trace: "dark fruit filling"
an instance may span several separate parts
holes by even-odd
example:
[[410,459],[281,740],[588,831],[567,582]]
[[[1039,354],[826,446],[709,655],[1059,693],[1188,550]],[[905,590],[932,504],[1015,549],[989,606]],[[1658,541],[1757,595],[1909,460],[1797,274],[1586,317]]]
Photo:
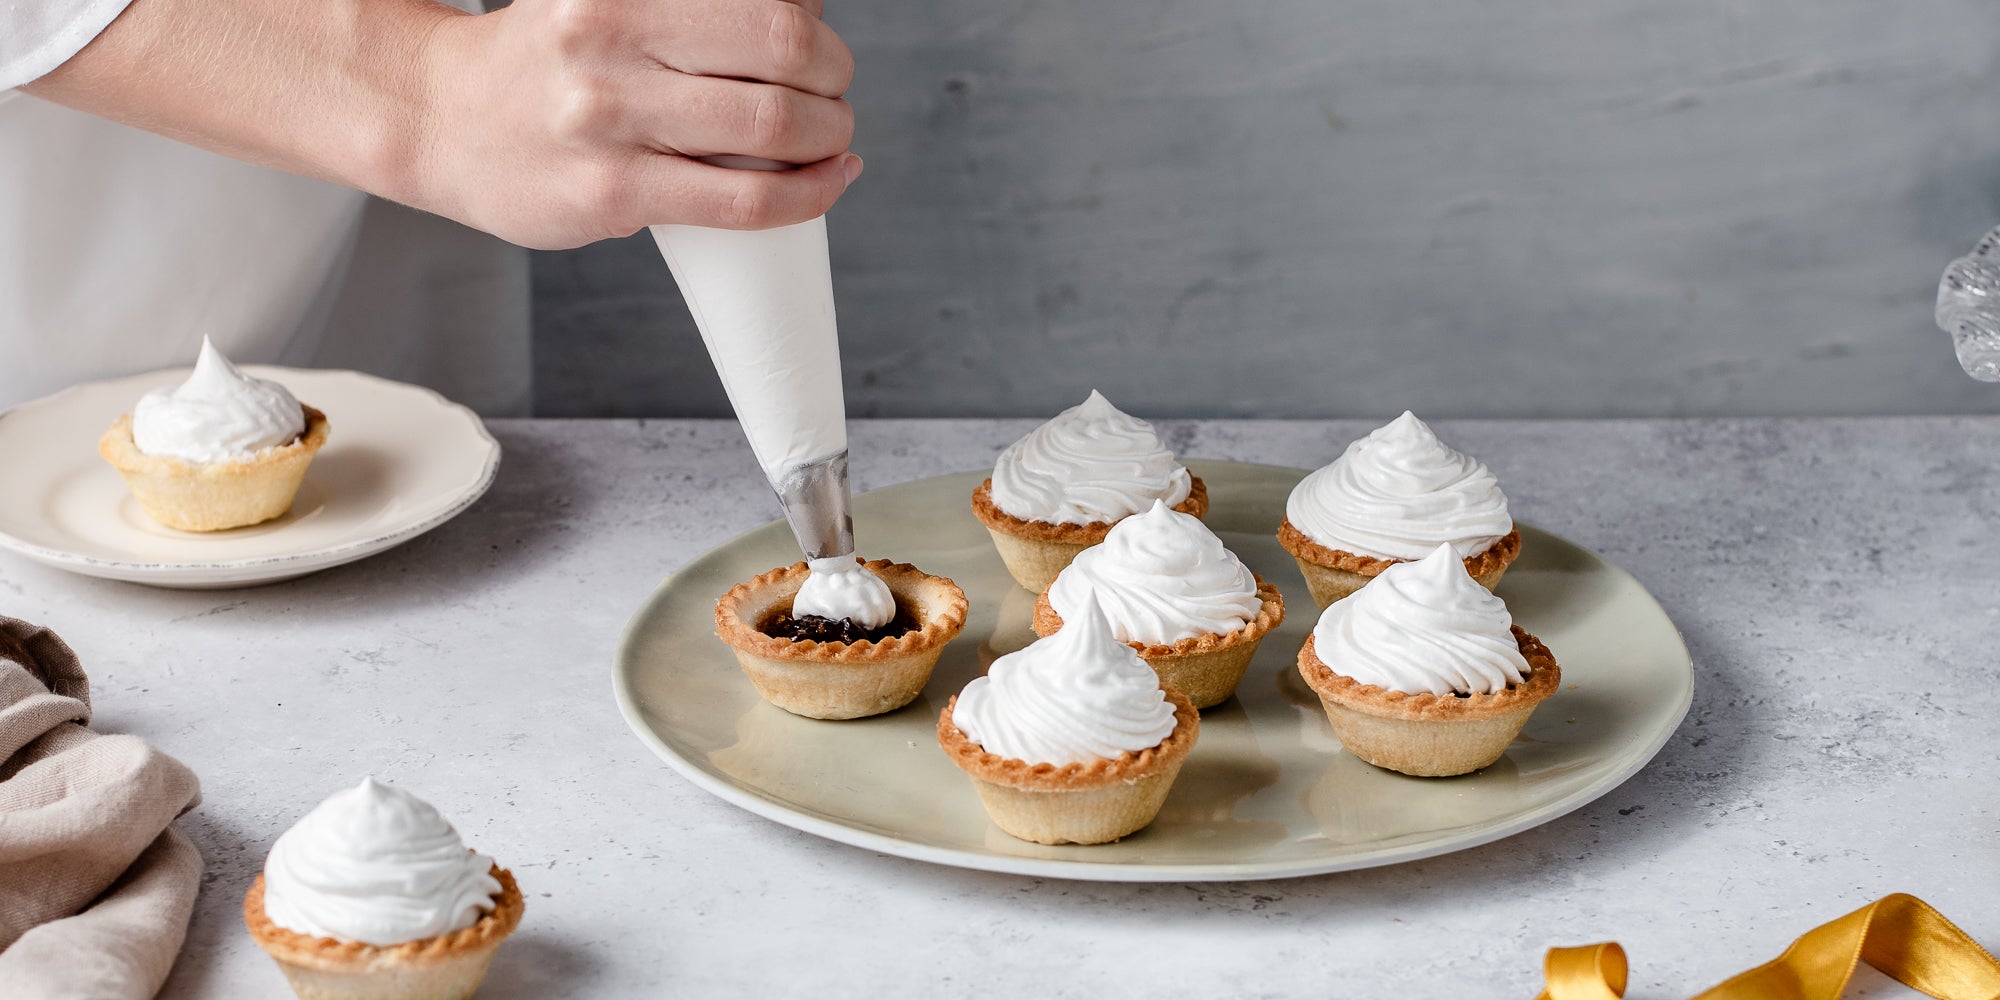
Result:
[[759,626],[759,631],[771,637],[799,641],[855,643],[865,641],[872,642],[902,636],[920,629],[921,625],[910,612],[899,604],[896,616],[888,623],[876,629],[864,629],[849,619],[831,619],[814,615],[794,617],[787,611],[779,611]]

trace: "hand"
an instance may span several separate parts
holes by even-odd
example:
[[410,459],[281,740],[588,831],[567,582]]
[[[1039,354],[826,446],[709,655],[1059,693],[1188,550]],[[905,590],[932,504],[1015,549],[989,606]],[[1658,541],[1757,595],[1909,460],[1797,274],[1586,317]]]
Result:
[[[413,162],[392,196],[533,248],[567,248],[666,222],[755,230],[804,221],[825,213],[861,171],[861,159],[848,151],[853,131],[852,109],[843,99],[853,72],[852,55],[820,17],[820,0],[519,0],[489,15],[441,17],[424,48],[426,89]],[[803,165],[785,172],[726,169],[693,158],[720,154],[744,155]]]

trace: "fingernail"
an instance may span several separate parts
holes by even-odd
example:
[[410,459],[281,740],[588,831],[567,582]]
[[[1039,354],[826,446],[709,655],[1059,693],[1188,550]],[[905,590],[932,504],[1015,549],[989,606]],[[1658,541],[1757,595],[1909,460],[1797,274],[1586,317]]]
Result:
[[864,164],[860,155],[848,154],[844,159],[842,167],[847,185],[851,185],[863,172]]

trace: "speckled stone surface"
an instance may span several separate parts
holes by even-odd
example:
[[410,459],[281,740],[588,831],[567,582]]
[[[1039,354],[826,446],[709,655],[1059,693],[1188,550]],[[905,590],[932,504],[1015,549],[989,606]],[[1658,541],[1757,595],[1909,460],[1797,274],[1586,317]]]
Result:
[[[2000,419],[1902,419],[1788,421],[1439,423],[1442,436],[1494,467],[1521,517],[1597,550],[1637,575],[1681,626],[1697,666],[1690,717],[1649,768],[1596,803],[1521,836],[1453,855],[1383,869],[1277,882],[1206,885],[1093,885],[956,871],[828,843],[739,811],[690,786],[629,734],[610,697],[611,653],[628,616],[666,572],[777,512],[734,424],[710,422],[496,422],[506,456],[494,491],[460,518],[388,554],[286,584],[238,591],[178,592],[89,580],[0,555],[0,611],[55,626],[81,653],[94,681],[97,728],[141,734],[199,771],[205,802],[183,821],[208,861],[203,897],[166,997],[282,996],[283,980],[241,930],[239,901],[274,838],[327,793],[372,771],[420,792],[519,877],[530,904],[524,926],[498,957],[482,997],[1259,996],[1532,997],[1545,946],[1617,938],[1633,957],[1635,997],[1681,997],[1778,953],[1797,933],[1894,890],[1922,895],[1987,944],[2000,943],[2000,732],[1987,705],[2000,663]],[[851,431],[858,489],[984,465],[1030,421],[861,421]],[[1312,466],[1368,428],[1357,422],[1170,422],[1162,425],[1181,454]],[[1854,996],[1902,995],[1869,975]]]

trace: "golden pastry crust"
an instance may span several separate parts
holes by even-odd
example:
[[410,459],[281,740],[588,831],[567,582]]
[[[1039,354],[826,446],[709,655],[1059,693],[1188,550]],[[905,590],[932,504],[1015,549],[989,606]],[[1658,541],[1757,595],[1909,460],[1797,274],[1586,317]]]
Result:
[[305,425],[300,434],[287,443],[262,450],[244,458],[205,463],[190,462],[176,457],[147,454],[139,450],[132,433],[133,414],[125,413],[105,431],[99,442],[100,456],[122,471],[150,475],[203,476],[212,480],[239,479],[255,475],[257,467],[283,461],[301,451],[315,452],[327,441],[329,426],[325,414],[312,406],[301,404]]
[[[1217,652],[1244,644],[1257,642],[1284,622],[1285,612],[1283,598],[1276,586],[1253,574],[1260,603],[1258,614],[1244,626],[1227,633],[1211,633],[1185,638],[1169,644],[1143,643],[1131,640],[1125,643],[1146,659],[1193,656]],[[1032,627],[1039,637],[1054,635],[1061,628],[1062,618],[1052,609],[1047,590],[1037,597],[1033,613]]]
[[1495,718],[1537,705],[1559,689],[1562,673],[1550,650],[1538,639],[1515,624],[1511,630],[1532,671],[1525,682],[1492,694],[1474,693],[1461,697],[1456,695],[1412,694],[1363,683],[1335,671],[1318,658],[1313,638],[1309,635],[1298,656],[1298,668],[1303,678],[1321,698],[1358,712],[1382,718],[1430,721],[1468,721]]
[[[989,476],[972,493],[972,508],[975,515],[989,529],[1020,538],[1071,545],[1088,546],[1101,542],[1115,522],[1098,521],[1085,524],[1074,524],[1022,519],[999,508],[991,498],[992,481]],[[1208,493],[1201,477],[1191,476],[1190,494],[1174,510],[1201,518],[1205,517],[1209,504]]]
[[518,927],[525,910],[524,898],[510,872],[494,864],[490,872],[502,885],[494,909],[469,926],[453,932],[394,945],[381,946],[303,934],[272,923],[264,906],[265,880],[260,872],[244,898],[243,912],[246,925],[255,942],[280,963],[325,971],[360,972],[417,965],[434,965],[460,961],[492,950]]
[[915,655],[945,645],[963,628],[970,607],[963,592],[952,580],[927,574],[916,567],[883,559],[861,564],[884,581],[900,606],[909,608],[920,624],[918,630],[882,640],[851,643],[793,640],[771,636],[761,631],[757,626],[776,611],[789,611],[791,601],[811,572],[804,561],[763,573],[730,589],[717,602],[715,610],[716,634],[732,647],[759,656],[781,660],[857,664]]
[[313,457],[327,441],[331,430],[325,413],[302,403],[305,425],[300,435],[288,443],[220,462],[196,463],[169,456],[149,455],[139,450],[132,435],[133,414],[124,414],[100,436],[99,454],[114,467],[147,514],[165,526],[181,530],[204,532],[253,525],[282,515],[289,509]]
[[878,559],[861,565],[885,580],[899,608],[918,620],[917,630],[879,641],[841,642],[796,641],[767,635],[757,627],[779,611],[789,612],[793,599],[811,571],[805,562],[767,572],[731,589],[718,600],[715,615],[717,635],[730,645],[740,667],[764,700],[793,714],[816,719],[843,720],[878,715],[904,706],[921,694],[947,643],[962,630],[969,610],[964,594],[951,580],[926,574],[912,566]]
[[1091,789],[1130,784],[1177,767],[1195,745],[1200,727],[1199,714],[1188,698],[1175,689],[1162,686],[1166,699],[1174,705],[1175,729],[1160,743],[1140,751],[1128,752],[1117,758],[1066,764],[1032,763],[991,753],[967,738],[952,719],[957,697],[953,695],[940,715],[937,728],[938,742],[954,763],[973,777],[999,785],[1032,791],[1057,791]]
[[[1406,560],[1382,559],[1331,548],[1316,541],[1292,524],[1288,518],[1282,521],[1277,536],[1281,546],[1298,560],[1369,577],[1378,575],[1392,565]],[[1514,561],[1520,553],[1522,541],[1519,531],[1516,527],[1487,549],[1463,560],[1469,576],[1479,579],[1503,569]]]
[[[1182,639],[1170,644],[1127,642],[1159,675],[1164,685],[1185,693],[1197,709],[1207,709],[1227,700],[1241,681],[1262,639],[1284,621],[1284,601],[1276,586],[1253,574],[1260,603],[1258,614],[1243,627],[1228,633],[1212,633]],[[1062,625],[1061,617],[1053,610],[1046,589],[1037,597],[1031,625],[1039,636],[1053,635]]]

